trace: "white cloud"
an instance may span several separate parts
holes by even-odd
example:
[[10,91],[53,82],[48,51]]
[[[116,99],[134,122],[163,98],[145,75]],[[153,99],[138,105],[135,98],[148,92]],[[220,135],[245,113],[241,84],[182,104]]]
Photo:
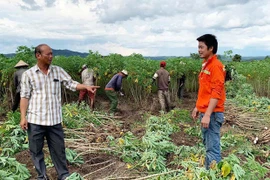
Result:
[[41,43],[46,42],[52,46],[61,49],[68,49],[86,52],[90,49],[96,50],[102,53],[119,53],[126,55],[133,53],[140,53],[144,55],[189,55],[190,51],[197,52],[197,46],[196,38],[201,35],[207,33],[212,33],[216,35],[219,41],[220,49],[226,49],[241,50],[249,55],[253,53],[249,50],[261,48],[259,49],[266,54],[270,46],[269,36],[270,26],[270,19],[268,15],[268,10],[270,7],[270,2],[266,0],[259,1],[251,0],[196,0],[192,1],[186,0],[177,1],[171,0],[150,0],[146,1],[142,0],[13,0],[11,1],[0,1],[0,27],[1,49],[0,53],[5,53],[14,52],[17,46],[23,45],[32,46]]

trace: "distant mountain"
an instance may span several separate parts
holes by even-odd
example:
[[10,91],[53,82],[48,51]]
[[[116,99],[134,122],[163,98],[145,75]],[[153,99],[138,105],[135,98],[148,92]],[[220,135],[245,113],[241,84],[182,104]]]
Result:
[[78,56],[85,57],[89,55],[89,53],[84,53],[68,50],[57,50],[53,49],[53,52],[54,56],[67,56],[65,57],[74,56]]
[[[144,58],[154,60],[167,60],[165,59],[180,57],[184,58],[188,58],[191,56],[144,56]],[[266,56],[242,56],[241,59],[241,61],[247,61],[260,60],[264,60]],[[226,60],[226,58],[222,55],[220,56],[221,60],[227,61]],[[228,61],[230,61],[229,59]]]
[[5,56],[9,58],[10,58],[16,55],[15,53],[10,53],[8,54],[2,54]]
[[245,61],[259,60],[264,60],[266,56],[242,56],[242,60]]
[[[68,49],[60,50],[53,49],[53,52],[54,56],[65,56],[67,57],[72,56],[76,56],[85,57],[89,55],[89,53],[83,53],[75,51],[67,50]],[[145,59],[158,60],[165,60],[171,58],[182,57],[187,58],[191,56],[144,56]],[[265,56],[242,56],[242,61],[262,60],[265,59]],[[3,54],[7,57],[11,57],[15,56],[15,53],[11,53],[7,54]],[[221,56],[221,60],[226,60],[226,59],[222,54]]]
[[[260,60],[264,60],[266,56],[242,56],[241,59],[241,61],[247,61]],[[219,55],[219,58],[224,61],[231,61],[229,59],[222,55]]]
[[[85,57],[90,53],[84,53],[68,50],[64,49],[66,50],[60,50],[52,49],[53,51],[53,55],[56,56],[65,56],[67,57],[72,56],[76,56]],[[16,55],[15,53],[11,53],[7,54],[3,54],[7,57],[12,57]]]
[[178,56],[144,56],[145,59],[158,60],[165,60],[171,58],[175,58]]

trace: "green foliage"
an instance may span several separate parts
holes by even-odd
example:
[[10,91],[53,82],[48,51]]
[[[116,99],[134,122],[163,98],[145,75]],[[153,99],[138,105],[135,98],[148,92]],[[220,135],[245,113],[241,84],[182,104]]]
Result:
[[201,130],[200,125],[196,125],[194,126],[185,128],[184,131],[186,134],[197,137],[201,137],[202,133],[201,135]]
[[232,61],[236,62],[240,62],[242,57],[241,55],[237,54],[235,54],[232,59]]
[[251,180],[255,178],[259,179],[263,179],[268,172],[269,170],[265,167],[263,167],[260,163],[256,162],[254,157],[250,156],[247,160],[247,163],[243,164],[245,165],[243,166],[246,171],[244,178],[244,179]]
[[80,156],[78,156],[77,152],[68,148],[66,148],[66,155],[67,161],[71,164],[79,165],[84,163],[83,158]]
[[244,143],[247,140],[242,136],[233,134],[230,132],[228,132],[224,134],[223,135],[221,138],[221,143],[220,141],[222,149],[223,150],[227,150],[225,149],[231,148],[236,149],[234,148],[240,144]]
[[[161,117],[150,116],[146,121],[146,131],[144,136],[140,139],[137,138],[130,132],[126,134],[121,138],[120,138],[115,141],[112,137],[112,146],[119,146],[120,149],[118,149],[121,153],[121,157],[124,161],[133,165],[133,167],[145,169],[149,172],[161,173],[170,171],[169,166],[180,168],[176,173],[170,173],[165,175],[161,175],[156,179],[189,179],[193,180],[202,179],[225,180],[234,179],[264,179],[266,175],[267,169],[262,165],[256,162],[254,158],[256,154],[260,155],[260,152],[256,152],[248,141],[240,135],[236,135],[229,132],[224,135],[221,140],[221,145],[223,149],[231,149],[233,153],[246,155],[240,159],[235,154],[230,154],[222,159],[222,161],[218,163],[212,163],[209,170],[204,169],[204,156],[205,150],[202,144],[190,147],[191,146],[181,146],[177,147],[170,142],[169,134],[173,133],[177,129],[173,128],[173,123],[184,123],[176,119],[175,115],[184,114],[186,116],[190,116],[184,111],[180,111],[177,109],[167,114],[162,114]],[[169,154],[173,158],[168,166],[168,162],[166,158]],[[191,122],[188,119],[183,121]]]
[[224,51],[224,56],[226,60],[231,60],[232,58],[233,51],[231,50],[226,50],[228,51]]
[[100,125],[101,124],[101,120],[95,116],[95,114],[91,112],[89,106],[83,103],[78,107],[78,104],[74,103],[70,104],[67,104],[63,105],[62,109],[63,115],[63,121],[64,127],[66,127],[72,129],[84,127],[86,124],[90,124],[91,123],[96,125]]
[[197,53],[190,53],[190,58],[194,60],[200,60],[201,59],[199,54]]
[[7,115],[7,119],[4,124],[0,127],[0,146],[2,149],[2,150],[1,154],[5,156],[10,156],[27,148],[28,148],[26,133],[27,132],[23,131],[19,125],[20,119],[20,114],[17,112],[14,113],[10,112]]
[[16,180],[25,180],[29,178],[30,174],[26,167],[18,162],[17,162],[15,158],[11,158],[15,153],[19,152],[28,148],[26,133],[26,132],[21,129],[19,125],[20,119],[20,114],[17,112],[14,113],[10,112],[7,114],[7,118],[6,120],[2,126],[0,126],[0,150],[1,154],[0,159],[0,179],[9,180],[9,179]]
[[178,166],[182,165],[182,162],[185,161],[192,161],[198,163],[199,163],[200,159],[204,157],[202,156],[204,151],[203,147],[197,146],[192,146],[194,147],[189,146],[185,146],[183,145],[176,148],[174,153],[174,157],[173,161],[169,164],[177,165]]
[[270,110],[270,99],[265,97],[257,97],[252,86],[248,83],[247,82],[247,78],[240,74],[235,74],[233,80],[231,81],[226,82],[227,98],[234,102],[236,105],[244,107],[248,109],[253,112],[269,112]]
[[175,109],[172,110],[168,113],[163,115],[167,120],[172,122],[175,123],[189,123],[193,122],[192,117],[191,119],[190,112],[188,110],[175,108]]
[[17,64],[17,61],[22,60],[28,63],[32,64],[34,57],[35,59],[34,51],[34,47],[29,48],[26,46],[19,46],[16,51],[16,54],[14,58],[16,61]]
[[27,168],[23,165],[18,162],[17,162],[15,158],[12,158],[0,156],[0,179],[3,179],[1,178],[2,176],[4,180],[10,180],[8,179],[17,180],[26,180],[30,178],[30,174]]
[[45,158],[45,164],[47,168],[54,167],[54,165],[50,156],[49,156]]
[[[140,159],[141,155],[141,144],[140,140],[136,137],[130,132],[127,132],[124,136],[123,138],[119,138],[117,143],[111,142],[114,143],[110,145],[116,145],[120,148],[121,155],[120,158],[124,161],[128,163],[134,163]],[[117,145],[118,143],[120,146]]]
[[75,172],[71,174],[66,180],[84,180],[84,178],[79,174]]
[[135,166],[140,167],[149,171],[158,172],[162,172],[167,171],[166,164],[166,157],[169,153],[173,152],[176,147],[170,140],[170,134],[176,131],[172,124],[168,120],[165,115],[160,116],[162,117],[150,116],[146,121],[146,125],[145,127],[146,131],[144,136],[140,140],[134,136],[131,132],[126,133],[123,137],[118,139],[118,143],[110,143],[113,145],[119,144],[118,148],[119,153],[121,153],[121,157],[125,162],[135,164]]
[[270,86],[270,70],[269,72],[270,66],[270,59],[264,59],[266,60],[254,61],[232,62],[232,64],[240,75],[241,73],[245,78],[246,76],[246,82],[252,85],[253,88],[255,93],[260,96],[265,96],[270,97],[270,90],[269,92]]
[[[52,63],[61,67],[69,73],[73,79],[80,82],[81,80],[78,74],[83,64],[87,64],[91,68],[93,68],[95,73],[99,75],[96,83],[102,87],[98,91],[99,94],[104,93],[103,89],[113,75],[119,72],[123,69],[125,69],[129,72],[129,76],[123,82],[123,87],[127,98],[130,98],[139,105],[152,93],[156,92],[156,88],[152,86],[152,77],[155,71],[159,69],[159,61],[151,60],[147,60],[140,54],[133,54],[129,56],[124,56],[117,54],[111,54],[108,56],[102,56],[97,52],[89,51],[89,55],[85,58],[74,56],[71,57],[55,56]],[[177,78],[184,74],[187,76],[186,91],[196,91],[198,88],[198,74],[200,70],[201,62],[200,60],[196,61],[191,61],[187,58],[172,58],[167,60],[166,59],[167,64],[166,68],[170,73],[171,77],[171,81],[170,85],[172,90],[177,88]],[[0,57],[0,75],[3,91],[0,91],[0,93],[6,94],[8,93],[9,100],[11,96],[10,93],[6,92],[6,88],[13,88],[13,74],[15,70],[14,65],[21,59],[28,63],[30,68],[37,62],[33,54],[33,48],[30,48],[23,46],[18,47],[16,56],[12,58]],[[63,90],[66,97],[77,98],[78,94],[73,92]],[[176,91],[174,90],[172,92],[173,97],[176,97]],[[70,98],[66,100],[70,102]]]

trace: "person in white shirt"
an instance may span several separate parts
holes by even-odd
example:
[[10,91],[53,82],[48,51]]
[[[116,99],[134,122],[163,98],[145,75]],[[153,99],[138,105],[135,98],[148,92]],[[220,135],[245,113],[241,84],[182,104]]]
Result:
[[[82,83],[83,84],[91,86],[95,86],[94,85],[96,78],[95,78],[93,69],[88,68],[86,64],[85,63],[82,67],[81,75]],[[89,105],[92,110],[94,109],[95,93],[90,92],[92,91],[87,91],[86,89],[84,90],[80,90],[79,98],[78,102],[78,106],[84,100],[86,95],[88,95],[88,96],[90,103]]]

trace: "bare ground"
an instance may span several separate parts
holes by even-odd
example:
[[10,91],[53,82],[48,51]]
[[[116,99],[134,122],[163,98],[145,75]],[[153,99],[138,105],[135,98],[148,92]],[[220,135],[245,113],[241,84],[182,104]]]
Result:
[[[102,153],[91,153],[83,156],[83,158],[85,163],[79,166],[69,165],[69,169],[71,173],[75,172],[79,173],[87,179],[91,180],[94,179],[134,179],[137,177],[143,176],[143,174],[135,170],[131,170],[127,168],[127,164],[123,162],[117,157],[108,154]],[[126,132],[129,131],[133,132],[136,136],[140,137],[143,136],[145,130],[143,126],[144,122],[143,117],[145,112],[157,115],[159,107],[157,99],[154,96],[151,101],[151,105],[140,107],[134,107],[134,104],[128,104],[124,99],[120,99],[119,106],[121,118],[116,119],[115,121],[119,121],[120,127],[115,126],[115,124],[109,124],[105,127],[100,128],[96,133],[95,137],[92,142],[94,143],[99,142],[105,142],[106,138],[103,134],[109,134],[115,137],[119,137],[119,132],[122,131]],[[190,136],[184,133],[183,128],[180,124],[181,131],[171,135],[171,139],[177,146],[184,145],[192,146],[201,140],[193,136]],[[16,154],[16,159],[20,162],[26,165],[30,171],[32,178],[30,179],[35,179],[36,175],[37,175],[30,157],[28,150]],[[196,97],[196,93],[187,94],[184,99],[175,103],[175,107],[185,109],[191,112],[195,105]],[[97,108],[104,109],[109,109],[109,104],[108,100],[99,98],[97,101]],[[225,112],[225,116],[227,120],[234,119],[240,114],[236,112],[231,113],[230,109],[234,107],[228,107],[229,110]],[[47,173],[51,180],[57,179],[57,175],[54,168],[47,168]],[[225,123],[221,130],[222,134],[232,129],[231,126],[233,124]],[[44,156],[48,156],[48,152],[46,152]],[[257,158],[261,161],[264,161],[264,159]],[[168,155],[168,162],[170,158]],[[69,147],[67,142],[67,147]]]

